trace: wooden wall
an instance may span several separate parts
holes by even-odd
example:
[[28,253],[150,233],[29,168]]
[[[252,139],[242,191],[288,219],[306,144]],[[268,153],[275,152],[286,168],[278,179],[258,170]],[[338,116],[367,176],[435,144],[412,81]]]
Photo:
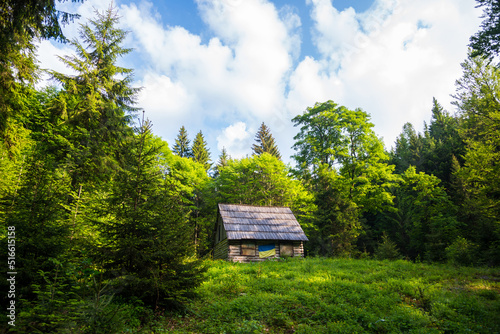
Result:
[[[231,240],[225,239],[216,245],[214,252],[214,259],[223,259],[235,262],[255,262],[264,261],[267,259],[280,257],[280,244],[293,245],[293,257],[304,257],[303,242],[299,241],[283,241],[261,240],[254,241],[244,240]],[[241,255],[241,247],[242,243],[246,244],[249,243],[255,243],[256,247],[267,244],[274,243],[276,248],[276,252],[275,256],[264,258],[259,258],[258,251],[256,251],[254,255]]]
[[215,246],[213,256],[214,259],[222,259],[227,260],[228,258],[228,239],[224,239]]
[[297,257],[304,257],[304,253],[303,242],[301,241],[295,241],[297,242],[293,242],[293,247],[294,255],[292,256]]

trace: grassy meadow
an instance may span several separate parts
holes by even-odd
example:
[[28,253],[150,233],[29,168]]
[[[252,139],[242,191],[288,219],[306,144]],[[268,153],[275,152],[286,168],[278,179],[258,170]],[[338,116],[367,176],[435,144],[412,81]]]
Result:
[[186,333],[489,333],[500,333],[500,269],[456,267],[448,265],[414,263],[400,260],[393,262],[369,260],[307,258],[244,264],[219,261],[207,261],[208,269],[206,280],[197,290],[198,296],[189,304],[186,313],[163,318],[154,325],[153,332]]

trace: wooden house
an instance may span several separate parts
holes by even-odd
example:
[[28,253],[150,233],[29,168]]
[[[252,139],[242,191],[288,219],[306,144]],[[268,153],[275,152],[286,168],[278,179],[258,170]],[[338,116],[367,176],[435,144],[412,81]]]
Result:
[[284,257],[304,257],[303,242],[308,240],[301,227],[290,209],[286,207],[270,207],[227,204],[218,204],[218,211],[215,246],[213,255],[215,259],[223,259],[231,261],[244,262],[262,261],[269,258]]

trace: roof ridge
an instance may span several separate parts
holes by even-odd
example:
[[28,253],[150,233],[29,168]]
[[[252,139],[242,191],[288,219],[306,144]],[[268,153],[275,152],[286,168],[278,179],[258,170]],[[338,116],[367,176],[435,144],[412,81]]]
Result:
[[290,209],[290,207],[288,206],[271,206],[259,205],[241,204],[222,203],[218,203],[218,206],[222,205],[239,206],[253,207],[260,208],[286,208]]

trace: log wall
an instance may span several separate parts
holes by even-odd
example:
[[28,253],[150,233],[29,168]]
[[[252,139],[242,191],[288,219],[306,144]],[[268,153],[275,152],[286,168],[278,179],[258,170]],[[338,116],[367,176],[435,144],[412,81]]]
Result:
[[228,239],[224,239],[215,246],[214,251],[213,258],[216,259],[220,259],[227,260],[228,258]]
[[[241,255],[241,246],[242,242],[248,245],[249,241],[247,240],[242,241],[240,240],[231,240],[227,241],[227,239],[217,245],[214,251],[214,258],[224,258],[222,257],[216,257],[216,253],[219,254],[221,253],[216,251],[220,245],[225,242],[227,243],[227,246],[221,246],[228,250],[227,256],[224,259],[235,262],[258,262],[268,260],[266,259],[279,258],[280,256],[280,244],[285,244],[293,246],[293,257],[304,257],[303,242],[299,241],[289,241],[291,242],[281,241],[264,240],[250,241],[255,243],[256,247],[256,251],[254,255]],[[271,243],[275,243],[276,255],[265,258],[260,258],[257,250],[259,245],[265,245]]]
[[303,242],[299,241],[301,242],[293,242],[293,247],[294,257],[304,257],[304,253]]

